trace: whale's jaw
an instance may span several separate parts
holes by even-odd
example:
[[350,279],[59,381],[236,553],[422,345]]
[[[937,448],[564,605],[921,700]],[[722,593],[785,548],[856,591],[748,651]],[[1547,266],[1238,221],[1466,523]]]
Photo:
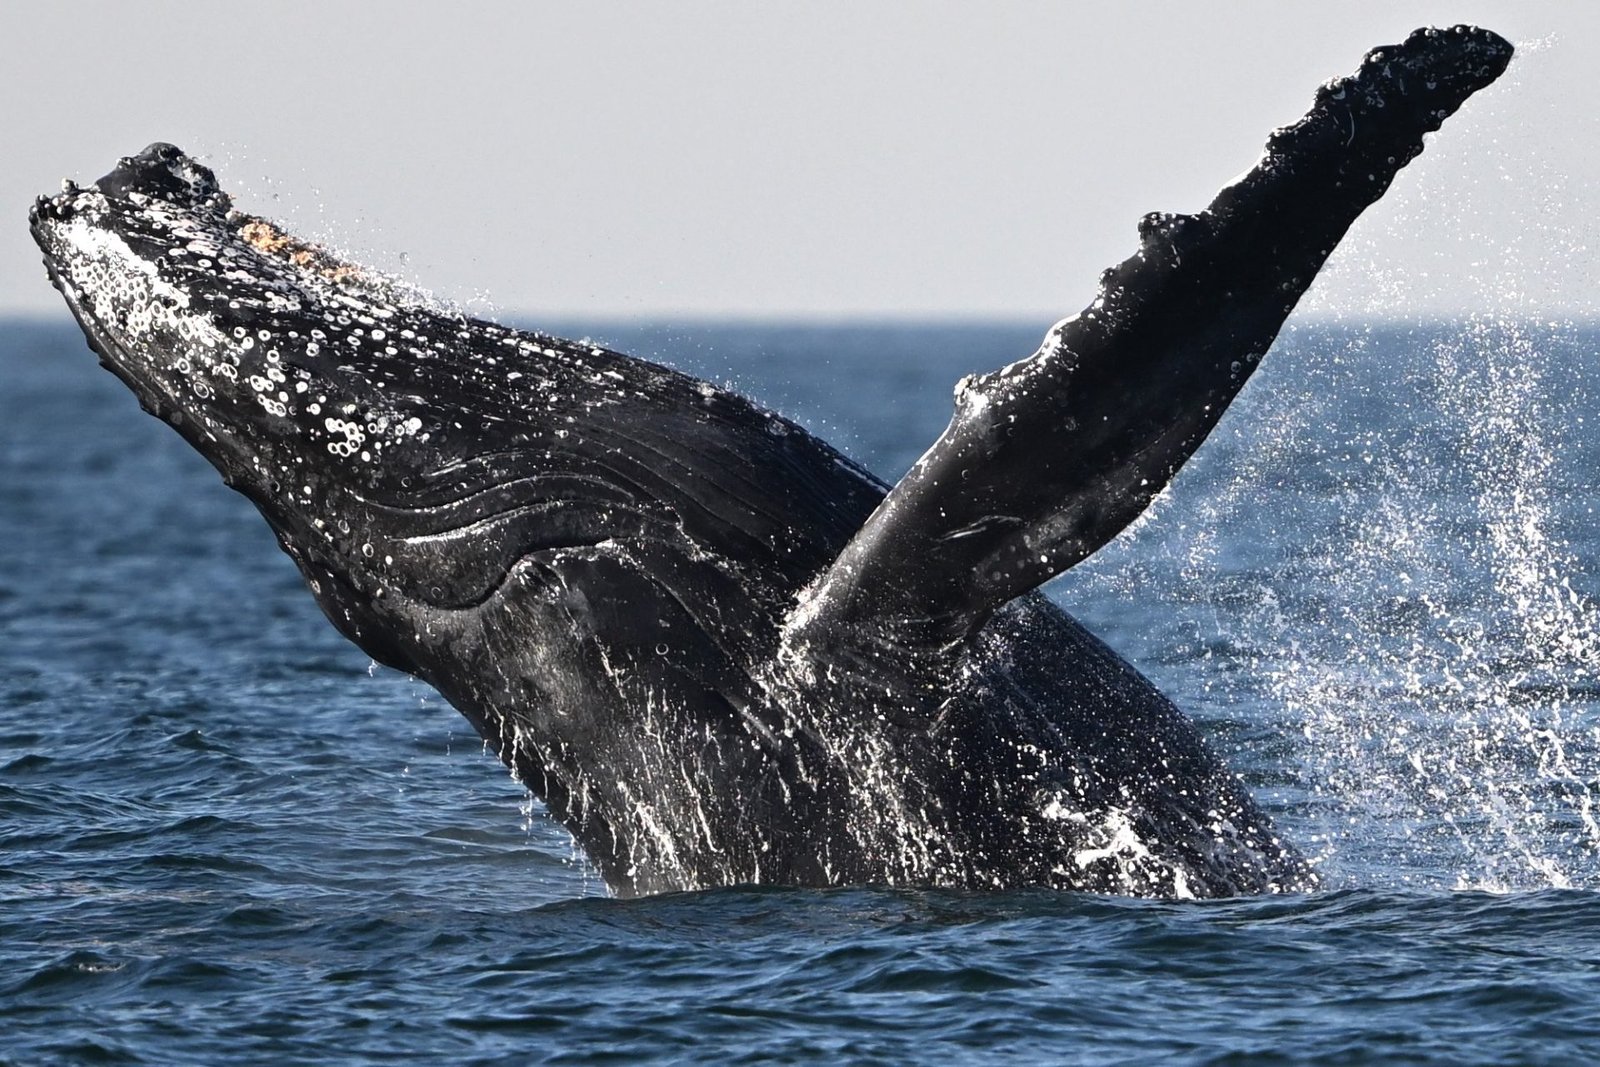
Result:
[[[410,670],[412,662],[369,615],[355,589],[374,588],[361,545],[372,543],[377,517],[358,503],[363,496],[395,479],[409,478],[437,461],[425,443],[418,411],[362,373],[358,357],[331,344],[330,328],[346,336],[364,335],[403,303],[400,289],[389,300],[381,278],[329,270],[324,261],[281,254],[259,238],[266,223],[235,211],[210,170],[171,145],[157,143],[127,158],[90,188],[67,183],[59,195],[37,199],[28,218],[48,272],[102,363],[128,385],[148,412],[170,423],[238,490],[260,509],[334,621],[374,657]],[[386,466],[360,462],[357,439],[368,457],[386,449]]]

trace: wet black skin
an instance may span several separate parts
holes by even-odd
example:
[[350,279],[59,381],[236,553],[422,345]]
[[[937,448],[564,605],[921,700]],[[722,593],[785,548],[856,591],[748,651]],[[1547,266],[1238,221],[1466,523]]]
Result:
[[1506,67],[1511,46],[1482,30],[1427,31],[1369,56],[1355,75],[1324,87],[1304,121],[1275,133],[1260,164],[1198,216],[1148,216],[1136,255],[1106,274],[1097,304],[1053,330],[1034,358],[960,386],[952,426],[893,492],[801,428],[707,383],[610,351],[444,313],[387,282],[294,244],[235,211],[209,171],[169,145],[153,145],[88,189],[39,200],[30,219],[51,276],[103,361],[261,510],[334,625],[377,660],[427,680],[466,716],[624,894],[737,883],[1046,886],[1156,895],[1215,895],[1310,888],[1316,879],[1184,717],[1147,680],[1032,588],[1088,555],[1135,518],[1209,432],[1345,229],[1421,148],[1421,137]]

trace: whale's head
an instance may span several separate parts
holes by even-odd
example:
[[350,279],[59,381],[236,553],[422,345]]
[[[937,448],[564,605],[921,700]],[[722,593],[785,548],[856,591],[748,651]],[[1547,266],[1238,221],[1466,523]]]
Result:
[[262,512],[334,624],[372,656],[444,687],[445,667],[500,641],[519,649],[546,618],[552,632],[581,635],[617,629],[629,645],[687,647],[638,630],[621,605],[648,601],[671,556],[689,575],[730,560],[787,594],[824,564],[881,496],[882,488],[801,429],[705,382],[597,347],[466,318],[393,281],[347,262],[233,206],[209,169],[170,145],[155,144],[120,164],[91,188],[72,186],[34,203],[30,223],[50,274],[104,364],[132,388],[144,408],[172,425]]
[[436,505],[455,502],[455,517],[472,513],[474,490],[495,480],[475,463],[516,432],[497,433],[509,415],[483,399],[485,379],[505,369],[452,335],[470,324],[430,308],[404,287],[344,262],[260,219],[235,211],[210,170],[171,145],[155,144],[120,163],[91,188],[66,183],[61,194],[37,199],[29,219],[48,271],[104,364],[133,390],[144,408],[172,425],[260,509],[336,624],[376,658],[411,670],[411,657],[387,635],[414,631],[416,617],[400,625],[379,624],[385,596],[417,611],[446,610],[481,600],[496,568],[467,550],[440,552],[440,541],[460,526]]

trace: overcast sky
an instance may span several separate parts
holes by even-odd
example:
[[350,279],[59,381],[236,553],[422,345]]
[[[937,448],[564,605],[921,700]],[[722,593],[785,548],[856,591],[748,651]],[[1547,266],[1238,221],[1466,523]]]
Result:
[[1148,210],[1195,210],[1257,157],[1268,131],[1301,115],[1319,81],[1353,70],[1366,48],[1399,40],[1416,25],[1477,21],[1528,47],[1506,77],[1456,116],[1362,223],[1310,302],[1323,312],[1358,315],[1481,310],[1588,316],[1595,306],[1600,183],[1600,3],[968,3],[352,4],[0,3],[4,146],[0,206],[0,311],[57,312],[23,222],[28,203],[68,175],[88,181],[151,140],[170,140],[212,164],[241,207],[280,219],[448,297],[505,315],[620,316],[932,314],[1038,315],[1042,323],[1081,308],[1102,269],[1133,251],[1136,219]]

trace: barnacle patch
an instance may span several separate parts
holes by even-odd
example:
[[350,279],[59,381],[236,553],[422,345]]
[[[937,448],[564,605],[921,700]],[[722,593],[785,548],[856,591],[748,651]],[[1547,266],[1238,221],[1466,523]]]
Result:
[[237,230],[239,238],[261,253],[283,260],[297,267],[312,271],[331,281],[338,282],[362,277],[362,271],[356,266],[338,259],[319,246],[295,238],[266,220],[251,216],[241,216],[244,220]]

